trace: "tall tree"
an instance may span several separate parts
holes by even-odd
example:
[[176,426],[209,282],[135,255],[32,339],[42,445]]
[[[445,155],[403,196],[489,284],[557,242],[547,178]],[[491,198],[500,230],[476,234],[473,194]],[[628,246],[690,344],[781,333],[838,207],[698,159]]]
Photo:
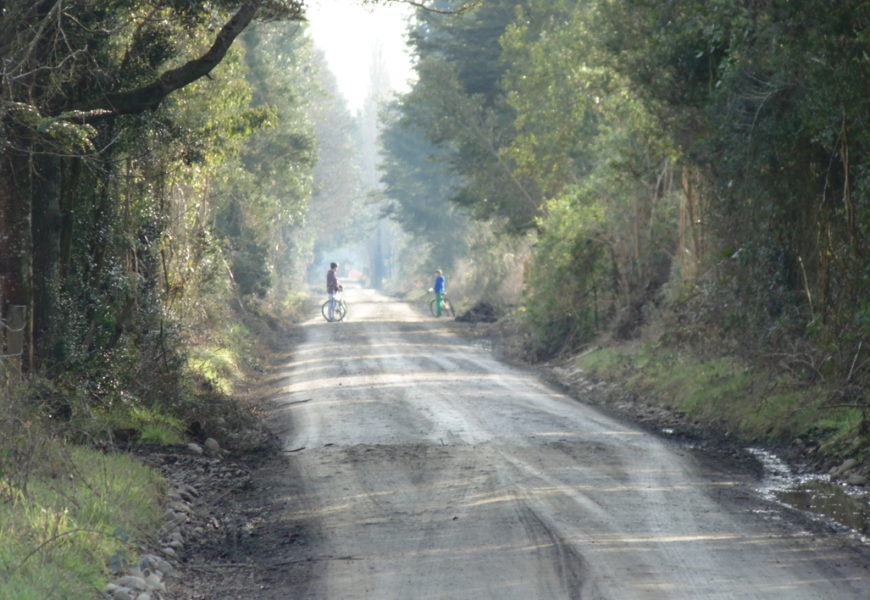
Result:
[[381,137],[385,156],[380,165],[386,201],[385,214],[400,224],[421,245],[420,254],[428,257],[426,267],[427,273],[440,266],[451,265],[458,259],[464,257],[467,251],[468,217],[451,201],[457,183],[454,173],[450,170],[447,153],[433,145],[413,123],[399,121],[398,111],[394,108],[384,114],[390,116]]
[[402,101],[403,120],[423,129],[432,143],[447,151],[452,170],[456,173],[459,183],[451,200],[469,208],[480,219],[501,218],[512,231],[522,231],[532,227],[542,199],[534,181],[517,170],[512,158],[503,152],[513,137],[513,114],[498,83],[508,66],[501,56],[500,37],[511,22],[520,3],[509,0],[499,0],[478,5],[458,15],[447,16],[421,12],[416,30],[411,34],[412,45],[420,58],[417,66],[418,80],[414,88]]

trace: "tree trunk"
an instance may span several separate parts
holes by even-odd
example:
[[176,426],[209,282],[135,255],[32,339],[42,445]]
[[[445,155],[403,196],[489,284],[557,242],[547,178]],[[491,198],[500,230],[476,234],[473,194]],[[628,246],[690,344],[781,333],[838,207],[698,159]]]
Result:
[[61,284],[58,280],[62,215],[61,210],[61,159],[57,155],[39,154],[34,160],[34,171],[32,179],[32,199],[31,222],[33,245],[33,315],[35,352],[38,362],[48,361],[52,362],[60,358],[55,349],[58,341],[52,326],[52,319],[55,315],[57,294]]
[[[23,156],[7,154],[0,162],[0,315],[5,314],[7,307],[11,305],[21,305],[30,307],[29,283],[30,259],[30,232],[28,226],[30,207],[27,184],[29,169],[28,161]],[[28,327],[24,336],[25,342],[23,366],[28,369],[32,367],[32,328]],[[32,311],[28,311],[28,316],[32,315]]]
[[61,191],[61,211],[62,217],[60,239],[59,275],[60,281],[65,281],[69,270],[72,253],[75,229],[74,224],[74,213],[76,206],[76,198],[80,183],[82,170],[82,159],[74,158],[64,161],[62,176],[63,185]]

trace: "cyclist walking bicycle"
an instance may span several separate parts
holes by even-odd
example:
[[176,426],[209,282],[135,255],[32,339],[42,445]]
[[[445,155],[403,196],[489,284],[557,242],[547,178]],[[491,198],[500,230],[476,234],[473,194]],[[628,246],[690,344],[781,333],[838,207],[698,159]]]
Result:
[[446,295],[446,281],[441,270],[437,269],[435,272],[435,279],[433,287],[430,291],[434,291],[435,297],[430,306],[430,309],[435,317],[441,317],[445,311],[453,315],[453,309]]
[[440,269],[435,270],[435,279],[433,287],[433,290],[435,294],[435,317],[441,317],[443,310],[443,296],[445,292],[445,279]]

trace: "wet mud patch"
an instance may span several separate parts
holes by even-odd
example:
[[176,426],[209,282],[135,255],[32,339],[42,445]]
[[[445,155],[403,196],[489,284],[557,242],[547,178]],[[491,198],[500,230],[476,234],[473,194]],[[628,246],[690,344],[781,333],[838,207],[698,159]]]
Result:
[[870,541],[870,494],[867,490],[833,481],[826,475],[802,475],[794,473],[790,467],[773,453],[757,448],[747,449],[764,466],[764,473],[759,490],[767,498],[790,507],[804,512],[815,518],[854,535],[866,543]]
[[781,490],[774,492],[776,498],[787,505],[822,516],[855,532],[866,542],[870,542],[870,496],[865,492],[855,492],[835,483],[819,479],[810,479],[798,483],[794,488]]

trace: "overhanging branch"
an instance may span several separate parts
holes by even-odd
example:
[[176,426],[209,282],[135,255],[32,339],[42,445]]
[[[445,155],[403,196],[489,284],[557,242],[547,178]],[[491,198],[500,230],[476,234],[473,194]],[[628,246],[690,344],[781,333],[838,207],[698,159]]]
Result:
[[89,120],[126,114],[134,114],[156,109],[169,94],[188,85],[210,73],[223,59],[235,40],[251,22],[264,0],[250,0],[242,5],[235,14],[221,29],[211,47],[201,56],[163,74],[150,84],[131,90],[104,94],[82,108],[89,113]]
[[483,5],[483,0],[474,0],[464,3],[455,9],[439,9],[432,6],[428,6],[422,2],[411,0],[397,0],[400,2],[425,11],[439,14],[452,15],[458,15],[463,13],[472,8],[473,8]]

